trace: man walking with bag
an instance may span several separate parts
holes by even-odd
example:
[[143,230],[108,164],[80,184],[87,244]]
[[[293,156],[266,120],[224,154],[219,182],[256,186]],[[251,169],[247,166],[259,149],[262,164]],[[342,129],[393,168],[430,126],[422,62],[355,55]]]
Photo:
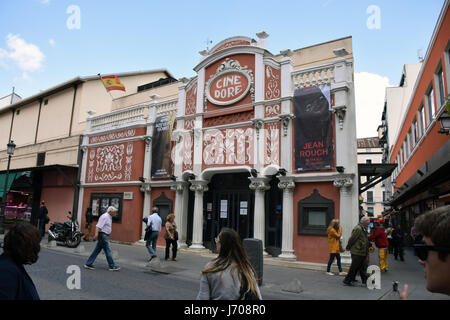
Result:
[[353,286],[352,281],[355,281],[356,274],[359,272],[363,285],[366,285],[367,277],[367,264],[366,260],[368,255],[369,242],[367,232],[367,228],[371,220],[365,216],[361,218],[360,222],[353,230],[350,238],[347,244],[346,250],[348,250],[351,252],[351,256],[352,262],[349,271],[347,275],[343,281],[344,285]]
[[158,213],[158,208],[153,206],[152,210],[152,214],[148,217],[147,221],[146,236],[146,246],[150,255],[150,259],[147,261],[150,262],[153,258],[157,257],[156,252],[156,248],[158,236],[161,231],[162,221]]

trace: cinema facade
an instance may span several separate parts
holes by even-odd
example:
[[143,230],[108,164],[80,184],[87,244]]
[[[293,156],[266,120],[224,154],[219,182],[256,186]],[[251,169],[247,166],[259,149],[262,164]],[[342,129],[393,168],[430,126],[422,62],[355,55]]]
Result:
[[[267,33],[257,33],[258,40],[243,36],[225,39],[209,50],[202,51],[199,63],[194,67],[195,77],[152,85],[148,89],[114,100],[114,111],[108,114],[89,118],[82,146],[83,160],[81,174],[78,218],[84,226],[84,214],[89,205],[97,218],[110,204],[120,209],[114,222],[111,240],[132,243],[143,240],[142,218],[148,215],[151,207],[158,206],[163,219],[171,212],[175,213],[180,238],[179,245],[195,250],[216,250],[214,239],[222,227],[234,228],[242,238],[262,239],[267,256],[311,262],[326,262],[328,258],[326,230],[332,218],[340,219],[346,243],[359,218],[356,134],[353,71],[352,38],[348,37],[293,51],[285,50],[276,55],[267,50]],[[165,244],[162,231],[158,243]]]

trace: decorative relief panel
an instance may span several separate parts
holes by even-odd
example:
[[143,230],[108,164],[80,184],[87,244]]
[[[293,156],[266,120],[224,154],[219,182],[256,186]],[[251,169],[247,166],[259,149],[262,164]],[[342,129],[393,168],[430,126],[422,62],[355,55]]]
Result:
[[279,104],[267,105],[265,106],[265,110],[264,117],[268,118],[277,116],[281,114],[281,104],[277,103]]
[[254,118],[254,112],[253,110],[251,111],[241,112],[210,118],[204,118],[203,127],[210,127],[227,124],[244,122],[249,121],[253,118]]
[[249,41],[241,40],[235,40],[226,43],[222,45],[213,51],[211,54],[215,53],[226,48],[241,45],[250,45],[250,43]]
[[187,115],[191,115],[196,113],[197,93],[197,83],[195,83],[186,93],[186,105],[185,114]]
[[267,65],[265,67],[265,99],[268,100],[277,99],[281,97],[281,71],[273,68],[271,66]]
[[184,122],[184,129],[186,130],[190,130],[194,128],[195,126],[195,119],[186,119]]
[[280,122],[276,122],[266,123],[264,133],[265,131],[264,144],[264,165],[269,165],[271,164],[280,165]]
[[253,128],[248,127],[246,128],[235,128],[222,130],[214,129],[205,130],[203,137],[203,142],[204,146],[203,151],[203,163],[205,167],[208,167],[217,165],[221,166],[226,165],[235,165],[254,164],[254,155]]
[[193,134],[187,133],[186,132],[183,136],[183,151],[182,170],[183,172],[187,170],[193,170],[193,138],[194,140]]
[[130,181],[132,173],[133,152],[134,146],[133,142],[103,146],[95,148],[91,148],[88,153],[88,164],[86,182],[89,183],[110,182],[125,181]]
[[89,142],[90,144],[101,143],[116,140],[128,138],[133,137],[137,135],[137,130],[135,129],[129,129],[125,130],[114,132],[109,133],[90,137]]

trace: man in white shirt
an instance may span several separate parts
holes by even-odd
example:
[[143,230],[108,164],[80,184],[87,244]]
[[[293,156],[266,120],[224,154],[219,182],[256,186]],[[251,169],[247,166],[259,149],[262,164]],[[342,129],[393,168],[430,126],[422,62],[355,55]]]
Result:
[[158,236],[161,231],[162,221],[159,215],[158,214],[158,210],[157,206],[152,208],[152,213],[148,218],[147,223],[147,227],[149,227],[149,232],[151,232],[149,238],[146,242],[146,246],[150,255],[150,259],[148,260],[149,262],[154,258],[156,257],[156,247]]
[[114,207],[110,206],[105,213],[101,215],[97,223],[95,232],[94,241],[98,240],[97,244],[94,250],[84,266],[87,269],[95,270],[93,264],[97,256],[101,251],[102,249],[104,250],[109,267],[109,271],[116,271],[120,270],[120,267],[116,266],[113,260],[111,252],[109,240],[109,236],[112,230],[112,218],[118,210]]

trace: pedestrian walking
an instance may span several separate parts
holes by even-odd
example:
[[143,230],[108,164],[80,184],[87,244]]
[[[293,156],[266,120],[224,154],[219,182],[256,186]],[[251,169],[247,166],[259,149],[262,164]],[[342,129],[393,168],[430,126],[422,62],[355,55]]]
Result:
[[41,238],[43,238],[45,234],[45,226],[49,221],[48,214],[48,210],[45,204],[45,201],[41,201],[41,206],[39,209],[39,213],[38,217],[39,221],[39,229],[41,236]]
[[162,221],[158,213],[158,208],[153,206],[151,215],[148,217],[147,222],[147,230],[148,234],[146,242],[146,246],[148,251],[150,255],[148,262],[150,262],[153,258],[157,257],[156,252],[157,241],[160,231],[161,233]]
[[167,216],[167,217],[165,225],[165,232],[164,237],[166,242],[165,257],[165,261],[169,260],[169,257],[170,247],[172,244],[172,259],[173,261],[177,261],[177,245],[178,237],[177,226],[174,220],[176,216],[172,213]]
[[376,247],[378,248],[378,252],[380,271],[383,272],[387,272],[388,270],[388,250],[389,244],[386,233],[383,227],[380,223],[376,222],[375,225],[375,229],[374,233],[370,236],[368,237],[369,241],[374,242],[375,242]]
[[90,241],[90,236],[92,232],[92,224],[93,220],[92,209],[91,207],[88,207],[85,214],[85,231],[84,240],[86,241]]
[[227,228],[223,228],[216,239],[216,243],[219,253],[218,257],[208,263],[202,273],[200,284],[200,288],[196,300],[234,300],[243,299],[249,300],[253,298],[258,300],[262,299],[258,285],[256,273],[249,261],[242,244],[242,240],[235,230]]
[[[414,244],[416,255],[420,258],[419,262],[424,268],[427,290],[434,293],[440,293],[450,295],[450,205],[446,205],[420,215],[415,221],[414,225],[417,232],[423,237],[424,243],[420,244]],[[408,288],[406,284],[402,295],[402,299],[406,299],[407,291]]]
[[352,260],[351,265],[349,271],[347,275],[343,281],[344,285],[353,286],[352,281],[356,281],[356,274],[359,273],[363,285],[366,285],[367,277],[367,263],[369,243],[368,236],[367,228],[370,222],[370,218],[363,216],[360,221],[360,222],[353,230],[350,238],[347,244],[346,249],[350,251]]
[[22,265],[35,263],[38,259],[38,255],[40,248],[41,235],[38,229],[34,226],[25,222],[23,223],[17,223],[12,226],[4,238],[3,248],[3,252],[0,258],[0,300],[40,300],[37,290],[31,278]]
[[341,265],[341,255],[340,257],[341,250],[341,246],[340,239],[342,235],[342,228],[338,219],[333,219],[330,224],[327,230],[328,241],[329,251],[329,259],[327,267],[327,271],[326,274],[331,275],[335,275],[330,272],[332,263],[334,262],[334,259],[336,259],[339,272],[339,275],[347,275],[347,273],[343,272]]
[[109,271],[116,271],[121,270],[119,266],[115,265],[111,252],[110,246],[109,239],[112,229],[112,217],[116,214],[118,210],[114,206],[110,206],[105,213],[101,215],[97,223],[95,231],[94,241],[98,240],[97,244],[89,258],[84,266],[87,269],[95,269],[93,264],[99,253],[103,250],[105,254],[109,267]]
[[393,229],[392,227],[388,227],[386,230],[386,234],[388,241],[389,246],[388,249],[388,253],[391,254],[393,253],[393,240],[392,235]]
[[397,258],[399,257],[401,261],[404,261],[404,233],[401,229],[401,226],[398,224],[393,231],[392,234],[394,249],[394,256],[395,260],[399,260]]

